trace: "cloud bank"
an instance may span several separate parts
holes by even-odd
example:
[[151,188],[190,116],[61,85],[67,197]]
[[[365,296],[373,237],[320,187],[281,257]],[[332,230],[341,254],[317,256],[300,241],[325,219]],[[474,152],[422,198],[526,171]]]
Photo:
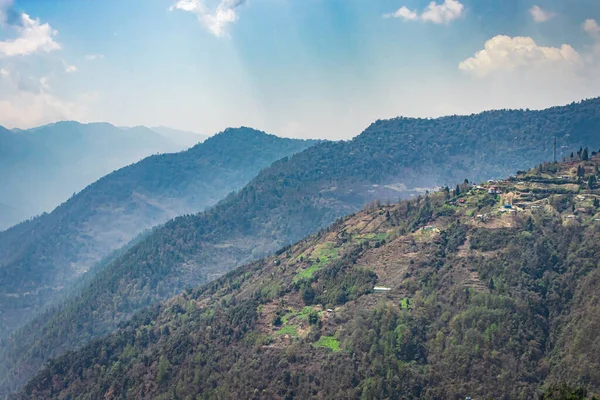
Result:
[[579,62],[580,56],[578,52],[570,45],[564,44],[559,48],[538,46],[536,42],[530,37],[511,37],[502,35],[498,35],[487,41],[484,46],[483,50],[479,51],[472,57],[460,62],[459,69],[480,77],[484,77],[499,71],[513,71],[530,67],[553,65],[573,65]]

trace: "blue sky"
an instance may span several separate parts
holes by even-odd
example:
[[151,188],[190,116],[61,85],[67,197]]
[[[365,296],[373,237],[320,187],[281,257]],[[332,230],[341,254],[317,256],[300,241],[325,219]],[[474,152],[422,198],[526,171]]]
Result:
[[341,139],[357,135],[373,120],[401,115],[425,117],[474,112],[492,108],[541,108],[600,95],[600,2],[596,0],[381,0],[0,0],[0,125],[25,128],[58,120],[106,121],[119,125],[163,125],[210,134],[231,126],[249,125],[282,136]]

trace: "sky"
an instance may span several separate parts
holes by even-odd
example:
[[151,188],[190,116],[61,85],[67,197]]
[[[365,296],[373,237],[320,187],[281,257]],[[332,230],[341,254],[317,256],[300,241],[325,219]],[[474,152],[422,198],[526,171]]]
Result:
[[210,135],[231,126],[249,126],[285,137],[347,139],[357,135],[373,121],[397,116],[424,117],[471,113],[498,108],[546,108],[600,95],[600,0],[112,0],[0,0],[0,125],[10,128],[27,128],[61,120],[106,121],[119,126],[161,125]]

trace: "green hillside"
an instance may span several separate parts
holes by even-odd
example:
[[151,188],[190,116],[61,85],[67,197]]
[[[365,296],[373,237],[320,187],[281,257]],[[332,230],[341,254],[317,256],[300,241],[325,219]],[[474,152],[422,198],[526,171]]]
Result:
[[[364,210],[341,219],[326,230],[278,251],[275,255],[237,269],[220,278],[139,313],[115,333],[50,362],[25,388],[17,398],[30,399],[68,398],[72,399],[319,398],[459,398],[532,399],[546,391],[546,398],[586,398],[585,393],[600,393],[598,291],[600,287],[600,188],[596,182],[600,172],[600,156],[586,152],[579,153],[585,161],[546,164],[508,179],[473,187],[467,183],[394,204],[370,203]],[[581,390],[566,390],[564,384]]]
[[454,116],[437,119],[416,119],[400,118],[376,122],[351,141],[321,143],[291,157],[280,160],[264,170],[240,191],[229,196],[213,208],[200,214],[180,217],[165,224],[105,268],[79,294],[35,319],[7,340],[0,351],[6,361],[0,375],[6,377],[0,388],[17,388],[49,358],[86,344],[89,340],[112,331],[117,325],[126,321],[138,310],[200,284],[213,280],[235,267],[260,258],[327,226],[340,217],[359,210],[364,204],[377,198],[393,200],[419,193],[432,186],[471,179],[482,180],[502,176],[552,158],[553,137],[557,138],[560,156],[564,146],[577,149],[582,145],[600,146],[600,98],[541,111],[492,111],[470,116]]

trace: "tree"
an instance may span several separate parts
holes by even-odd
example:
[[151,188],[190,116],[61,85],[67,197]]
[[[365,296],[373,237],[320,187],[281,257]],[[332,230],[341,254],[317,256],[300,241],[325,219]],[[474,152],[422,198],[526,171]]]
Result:
[[171,365],[169,361],[166,357],[162,356],[161,355],[160,360],[158,365],[157,382],[159,384],[161,384],[168,376],[169,372],[171,368]]
[[583,161],[587,161],[589,158],[589,154],[587,146],[583,151],[582,155],[582,159]]
[[310,325],[319,325],[320,321],[319,315],[317,311],[313,310],[309,313],[308,319]]
[[489,284],[488,286],[490,290],[493,290],[495,288],[495,284],[493,278],[490,278]]
[[455,190],[455,196],[459,196],[460,194],[460,188],[458,184],[457,183]]
[[526,222],[526,226],[525,227],[527,231],[532,232],[534,230],[534,226],[533,221],[531,217],[532,216],[529,216]]
[[600,207],[600,200],[598,198],[594,198],[593,205],[596,208]]
[[592,175],[591,175],[588,180],[588,185],[589,189],[594,189],[597,179],[596,181],[596,176]]
[[587,390],[583,388],[573,388],[563,384],[562,386],[556,385],[552,386],[543,394],[539,396],[539,400],[584,400],[588,398]]
[[305,285],[304,285],[301,290],[301,295],[306,306],[307,305],[312,305],[314,301],[316,295],[315,291],[310,283],[309,283]]

